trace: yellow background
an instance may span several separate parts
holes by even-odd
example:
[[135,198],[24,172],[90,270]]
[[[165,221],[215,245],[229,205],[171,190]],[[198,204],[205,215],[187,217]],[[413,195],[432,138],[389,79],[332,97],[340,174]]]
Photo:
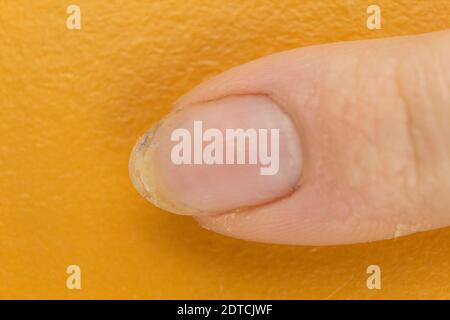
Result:
[[[444,229],[390,241],[337,247],[302,247],[256,244],[223,237],[203,230],[190,218],[168,214],[146,202],[131,186],[127,171],[129,153],[138,135],[169,111],[172,102],[201,81],[230,67],[277,51],[314,44],[345,40],[382,37],[426,32],[450,28],[450,4],[448,0],[402,1],[202,0],[140,0],[73,0],[81,8],[82,30],[67,30],[66,25],[68,1],[34,0],[0,0],[0,298],[346,298],[450,298],[450,229]],[[370,31],[366,28],[366,9],[369,3],[378,3],[382,10],[382,30]],[[376,263],[382,268],[382,290],[369,291],[366,287],[366,267]],[[66,289],[66,266],[78,264],[82,271],[82,291]]]

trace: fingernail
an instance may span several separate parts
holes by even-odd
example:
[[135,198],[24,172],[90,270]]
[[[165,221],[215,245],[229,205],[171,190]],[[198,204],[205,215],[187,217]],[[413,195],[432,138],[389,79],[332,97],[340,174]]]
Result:
[[141,195],[160,208],[179,214],[201,215],[228,212],[265,204],[287,196],[295,190],[300,178],[302,166],[302,154],[300,140],[294,124],[290,118],[274,101],[264,96],[249,95],[229,97],[183,108],[171,114],[156,125],[138,140],[130,159],[130,176],[134,185]]

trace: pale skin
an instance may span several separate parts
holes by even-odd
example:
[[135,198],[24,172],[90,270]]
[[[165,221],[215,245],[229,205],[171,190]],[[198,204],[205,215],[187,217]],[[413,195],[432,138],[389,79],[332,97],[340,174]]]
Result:
[[[422,35],[341,43],[297,49],[269,56],[232,69],[203,83],[181,98],[174,107],[177,111],[169,115],[139,141],[130,160],[130,175],[138,191],[157,206],[174,213],[191,215],[206,229],[232,237],[259,242],[304,245],[328,245],[364,242],[393,238],[417,232],[450,226],[450,30]],[[175,128],[189,124],[193,120],[201,120],[209,126],[221,129],[231,126],[281,127],[280,156],[280,172],[275,176],[262,177],[254,166],[175,166],[170,160],[170,133]]]

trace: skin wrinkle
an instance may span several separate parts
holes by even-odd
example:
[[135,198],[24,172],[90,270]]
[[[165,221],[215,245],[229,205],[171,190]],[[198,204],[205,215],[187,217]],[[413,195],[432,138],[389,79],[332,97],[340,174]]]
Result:
[[[448,185],[445,181],[445,177],[449,177],[448,164],[450,154],[446,137],[448,136],[448,121],[445,119],[449,119],[448,108],[436,108],[422,91],[417,93],[417,98],[423,107],[422,118],[420,124],[423,124],[422,130],[428,139],[426,141],[420,140],[423,153],[422,162],[426,164],[429,174],[424,179],[422,194],[422,200],[428,208],[434,207],[438,210],[442,210],[442,206],[441,201],[434,201],[441,195]],[[435,95],[439,97],[438,101],[445,103],[448,99],[448,95],[450,91],[450,79],[445,80],[448,72],[439,72],[439,70],[446,70],[442,62],[440,51],[431,50],[427,44],[424,44],[423,49],[431,58],[433,62],[433,73],[424,73],[422,69],[414,79],[421,87],[426,88],[426,92],[430,95]],[[405,73],[408,67],[405,63]],[[431,74],[434,79],[429,79]]]
[[[366,47],[357,55],[355,73],[353,79],[355,79],[355,89],[353,93],[355,97],[353,107],[365,110],[358,116],[362,119],[357,121],[356,128],[360,127],[363,122],[365,127],[369,127],[368,137],[372,136],[374,140],[366,139],[367,142],[372,142],[374,152],[371,152],[370,156],[369,172],[366,172],[366,185],[362,188],[371,189],[380,182],[380,172],[383,176],[383,171],[380,166],[382,163],[380,156],[383,152],[386,146],[383,145],[384,139],[382,136],[383,131],[381,125],[383,120],[380,116],[382,113],[381,106],[373,104],[374,93],[371,87],[377,87],[385,81],[385,76],[378,77],[379,69],[370,67],[370,61],[374,60],[372,47]],[[364,203],[373,203],[373,210],[377,211],[382,210],[383,203],[373,202],[370,198],[366,198]],[[367,147],[361,152],[367,155]]]
[[[376,88],[379,83],[378,87],[383,89],[383,84],[393,82],[392,77],[383,73],[379,76],[379,69],[370,69],[368,73],[366,68],[362,68],[361,65],[362,61],[367,62],[367,49],[359,60],[356,65],[356,73],[355,79],[365,79],[356,83],[356,89],[355,91],[357,94],[354,100],[355,106],[357,108],[363,108],[366,104],[366,100],[369,104],[373,103],[373,92],[368,91],[368,100],[366,97],[367,89],[366,85],[375,86]],[[379,124],[382,124],[383,118],[380,118],[380,107],[377,106],[367,111],[363,116],[365,125],[372,125],[373,129],[373,133],[371,135],[374,139],[373,143],[378,151],[373,153],[372,156],[378,157],[379,154],[385,154],[390,152],[385,143],[385,137],[382,137],[384,128]],[[372,162],[377,166],[371,173],[367,175],[368,180],[366,185],[370,188],[372,185],[376,186],[379,182],[379,171],[382,175],[384,174],[381,166],[383,162],[379,159]],[[385,211],[384,207],[381,203],[370,201],[367,203],[372,203],[372,210],[377,211]],[[383,224],[388,224],[388,222],[385,220],[379,222]],[[365,141],[370,143],[370,139]],[[363,188],[365,186],[359,186]]]
[[413,175],[412,182],[408,184],[407,190],[409,190],[412,184],[413,188],[420,183],[421,168],[419,160],[418,147],[417,141],[415,136],[414,129],[418,127],[414,122],[411,109],[411,104],[408,97],[405,93],[404,85],[403,84],[404,80],[400,77],[398,69],[396,69],[395,75],[395,82],[400,105],[401,105],[405,118],[405,130],[407,138],[407,142],[409,146],[412,151],[412,173]]
[[[439,114],[433,112],[433,105],[431,105],[427,99],[423,99],[426,107],[426,111],[428,115],[429,126],[432,128],[432,133],[434,134],[433,141],[436,145],[445,145],[445,135],[441,135],[440,133],[445,132],[448,127],[448,123],[446,120],[443,124],[441,119],[448,119],[450,115],[447,110],[447,115],[444,110],[441,111],[445,114]],[[436,72],[439,78],[434,87],[428,90],[436,89],[438,95],[442,95],[441,101],[450,101],[450,70],[447,66],[448,72]],[[441,56],[431,50],[428,50],[428,46],[426,46],[427,51],[433,58],[435,62],[437,60],[436,69],[445,70],[446,68]],[[448,165],[450,157],[450,152],[447,147],[447,152],[444,151],[445,158],[438,163],[447,163],[447,169],[450,169]],[[442,175],[449,175],[450,171],[448,170]],[[441,175],[440,173],[434,172],[434,176]],[[440,152],[437,159],[442,156],[442,152]],[[441,170],[442,170],[442,166],[435,166]],[[429,79],[425,79],[425,85]]]
[[[396,137],[401,146],[408,145],[407,149],[412,151],[405,156],[403,153],[403,147],[400,151],[393,149],[387,148],[384,142],[387,137],[378,138],[379,152],[376,154],[387,154],[391,153],[398,155],[394,158],[401,160],[401,166],[398,171],[400,175],[388,176],[393,179],[393,185],[398,187],[397,191],[400,197],[397,201],[398,209],[389,216],[393,218],[385,219],[383,222],[385,226],[392,225],[392,238],[398,236],[399,232],[399,225],[394,221],[408,221],[408,217],[407,213],[411,205],[414,201],[414,195],[410,193],[416,191],[411,186],[411,182],[414,187],[417,183],[416,175],[417,165],[417,157],[415,141],[413,138],[411,130],[412,121],[410,111],[410,105],[406,100],[406,96],[403,91],[402,82],[398,74],[398,61],[394,61],[390,69],[394,70],[392,77],[387,77],[388,89],[392,83],[395,89],[392,93],[392,103],[401,105],[400,114],[402,119],[395,124],[399,129],[404,128],[404,130],[400,130],[400,135]],[[383,127],[379,125],[383,119],[377,116],[375,120],[376,128],[376,138],[385,133],[379,130]],[[376,161],[378,167],[377,171],[383,175],[385,166],[389,166],[391,163],[385,163],[383,167],[383,161]],[[402,224],[402,234],[407,234],[407,230],[418,230],[409,226],[409,224]],[[387,203],[387,207],[381,206],[378,209],[381,213],[387,210],[392,210]],[[401,199],[402,195],[410,200]],[[410,181],[411,173],[414,180]],[[402,184],[397,185],[398,181]],[[378,108],[375,108],[378,114]],[[377,211],[376,206],[373,208]],[[404,134],[404,139],[401,135]]]
[[[423,173],[423,165],[420,154],[426,154],[417,139],[427,135],[416,130],[420,128],[420,124],[415,121],[415,115],[419,114],[424,120],[428,114],[427,112],[423,117],[423,113],[418,112],[418,108],[413,109],[413,106],[418,106],[418,101],[414,100],[414,95],[407,92],[410,81],[408,77],[404,77],[404,70],[410,69],[412,65],[420,65],[420,62],[416,60],[415,56],[408,55],[411,59],[397,61],[393,67],[394,73],[393,81],[395,90],[396,101],[401,108],[404,118],[404,122],[400,123],[404,126],[405,138],[405,142],[411,155],[406,158],[407,162],[403,171],[407,175],[403,177],[403,186],[404,194],[408,202],[405,202],[405,209],[396,216],[398,221],[409,221],[412,217],[408,213],[415,204],[422,208],[424,204],[421,191],[423,184],[427,182],[422,179]],[[411,224],[398,224],[394,232],[394,237],[414,232],[421,229],[421,226],[425,226],[429,225],[426,218],[423,218],[420,224],[415,223]],[[422,81],[424,75],[419,68],[415,78],[426,91],[426,82]],[[420,101],[422,104],[428,101]],[[411,74],[411,69],[407,71]]]
[[[429,152],[427,148],[434,144],[436,140],[441,140],[435,135],[436,131],[427,129],[436,125],[433,120],[433,108],[428,107],[428,94],[432,94],[427,84],[426,75],[421,68],[417,68],[420,64],[415,55],[410,58],[413,60],[400,61],[400,66],[397,70],[396,76],[396,81],[398,93],[402,107],[405,113],[406,121],[405,125],[408,138],[408,142],[411,147],[413,155],[412,160],[412,170],[409,171],[413,176],[412,181],[407,181],[408,185],[406,189],[410,192],[406,194],[411,203],[415,200],[415,202],[419,207],[426,208],[431,208],[429,197],[433,195],[433,189],[434,179],[431,177],[434,175],[436,159],[433,152]],[[411,232],[418,230],[430,225],[426,216],[419,223],[405,224],[399,227],[402,231],[396,230],[397,234],[403,235],[405,230]],[[411,94],[407,94],[411,80],[404,76],[405,72],[410,72],[411,65],[415,66],[415,71],[414,83],[421,87],[422,91]],[[401,219],[406,222],[412,218],[405,213]],[[428,141],[424,145],[424,138]],[[417,114],[421,119],[416,119]],[[427,158],[433,159],[431,162]],[[426,94],[423,94],[424,89]],[[416,108],[412,109],[414,105]]]
[[[334,125],[339,124],[348,135],[360,137],[371,145],[371,140],[358,120],[361,116],[368,112],[363,110],[366,105],[361,103],[361,90],[357,90],[364,87],[365,81],[358,81],[358,79],[365,79],[360,77],[361,73],[361,60],[359,57],[354,59],[348,67],[342,69],[339,76],[332,79],[354,79],[350,87],[358,88],[351,93],[341,90],[336,90],[335,80],[331,80],[330,85],[330,90],[321,90],[325,93],[328,93],[329,99],[334,100],[335,96],[342,97],[341,105],[342,111],[338,108],[336,113],[331,115],[328,122],[334,122]],[[347,198],[344,193],[340,193],[339,190],[333,190],[331,196],[327,203],[327,207],[328,215],[333,216],[338,215],[340,223],[349,225],[355,237],[358,237],[358,230],[360,230],[360,215],[354,205],[354,198]],[[370,187],[371,183],[370,179],[366,179],[373,174],[367,175],[366,169],[371,169],[364,166],[365,163],[358,162],[356,166],[351,168],[351,172],[345,175],[344,179],[350,179],[350,183],[349,187],[354,197],[361,198],[356,202],[363,203],[368,203],[370,199],[364,196],[364,192],[357,191]],[[349,152],[351,152],[348,156],[338,167],[346,167],[345,162],[349,161],[354,164],[355,156],[359,155],[361,150],[357,149],[350,145]],[[359,180],[353,185],[354,180],[350,175],[355,172],[356,167],[366,177],[364,182]],[[332,136],[333,142],[327,141],[328,144],[332,143],[336,145],[336,139],[344,139],[337,144],[343,144],[347,143],[347,136]],[[335,210],[337,205],[340,210]],[[349,73],[355,75],[349,77]],[[324,105],[330,104],[327,101]],[[324,81],[325,84],[329,82]]]

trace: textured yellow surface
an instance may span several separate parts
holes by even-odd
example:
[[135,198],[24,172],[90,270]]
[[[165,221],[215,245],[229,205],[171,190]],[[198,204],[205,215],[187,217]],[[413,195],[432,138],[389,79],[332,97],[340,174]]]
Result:
[[[390,241],[337,247],[294,247],[257,244],[222,237],[203,230],[190,218],[168,214],[146,202],[131,186],[127,170],[128,157],[136,138],[149,126],[169,111],[171,102],[203,80],[230,67],[276,51],[327,42],[419,33],[450,28],[450,2],[446,0],[412,1],[329,1],[215,0],[113,1],[101,0],[49,1],[1,0],[0,5],[0,298],[450,298],[450,229],[444,229]],[[370,31],[366,28],[367,5],[376,2],[382,8],[382,30]],[[382,269],[382,290],[373,291],[366,289],[366,267],[377,263]],[[66,7],[72,3],[80,5],[82,15],[82,30],[67,30],[66,25]],[[82,271],[82,290],[66,290],[66,266],[78,264]]]

